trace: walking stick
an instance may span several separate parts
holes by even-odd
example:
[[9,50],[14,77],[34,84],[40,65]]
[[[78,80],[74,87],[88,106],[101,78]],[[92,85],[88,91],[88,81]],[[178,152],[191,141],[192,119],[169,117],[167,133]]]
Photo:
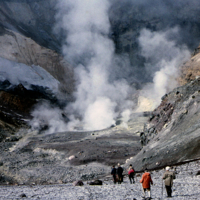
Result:
[[162,181],[162,199],[163,197],[163,179]]
[[143,188],[142,183],[141,185],[142,191],[144,199],[145,199],[145,192]]

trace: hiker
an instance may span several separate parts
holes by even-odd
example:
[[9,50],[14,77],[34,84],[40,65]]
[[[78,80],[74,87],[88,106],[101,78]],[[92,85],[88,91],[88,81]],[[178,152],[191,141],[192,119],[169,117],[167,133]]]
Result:
[[123,172],[123,169],[120,165],[120,163],[118,163],[117,173],[118,179],[118,184],[122,184],[120,183],[123,182],[123,174],[122,176]]
[[164,172],[163,178],[165,181],[165,186],[168,197],[172,197],[172,193],[173,179],[177,178],[175,176],[175,172],[170,172],[170,170],[169,172],[170,168],[168,165],[166,168],[165,174]]
[[113,167],[111,171],[111,175],[113,176],[113,181],[115,185],[117,180],[116,175],[116,169],[114,165],[113,166]]
[[131,163],[128,169],[127,169],[130,182],[130,184],[135,183],[134,178],[135,172],[133,167]]
[[151,199],[151,195],[150,184],[154,185],[153,184],[153,181],[152,181],[150,173],[149,173],[147,168],[146,167],[145,172],[142,176],[142,179],[140,181],[142,184],[144,197],[145,199],[145,194],[146,190],[148,193],[149,199]]

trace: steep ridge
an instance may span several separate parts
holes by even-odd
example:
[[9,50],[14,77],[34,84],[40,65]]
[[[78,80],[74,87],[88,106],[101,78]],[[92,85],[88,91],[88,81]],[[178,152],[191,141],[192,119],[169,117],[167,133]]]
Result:
[[200,159],[200,120],[200,79],[198,76],[196,79],[185,85],[174,89],[173,91],[169,93],[164,96],[161,103],[159,107],[154,110],[149,120],[145,134],[146,138],[145,139],[147,145],[143,147],[139,154],[131,160],[137,170],[142,170],[147,167],[151,169],[159,168],[163,167],[167,165],[172,165],[180,163],[188,162],[194,160]]
[[200,106],[199,102],[200,98],[200,69],[199,71],[200,63],[200,52],[198,47],[194,52],[190,60],[180,67],[180,75],[177,79],[180,86],[169,93],[164,95],[160,104],[152,113],[147,123],[145,124],[143,133],[141,135],[141,141],[144,146],[140,153],[136,156],[130,162],[134,163],[136,169],[140,171],[147,167],[152,169],[161,168],[167,165],[173,165],[179,163],[189,162],[193,160],[200,159],[200,154],[199,111]]

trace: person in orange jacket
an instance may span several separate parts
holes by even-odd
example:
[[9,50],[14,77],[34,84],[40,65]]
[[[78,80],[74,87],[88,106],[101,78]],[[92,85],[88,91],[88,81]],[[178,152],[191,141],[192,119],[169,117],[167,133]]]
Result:
[[153,180],[152,182],[151,176],[147,169],[145,169],[145,173],[142,175],[142,179],[140,181],[142,184],[144,197],[145,199],[145,193],[147,190],[148,194],[150,200],[151,198],[151,194],[150,185],[153,185]]

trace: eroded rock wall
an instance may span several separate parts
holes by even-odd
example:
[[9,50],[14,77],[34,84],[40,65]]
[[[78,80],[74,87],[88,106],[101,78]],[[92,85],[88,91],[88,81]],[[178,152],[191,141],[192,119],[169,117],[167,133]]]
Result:
[[198,78],[185,85],[175,89],[164,97],[162,102],[158,108],[153,112],[148,125],[149,127],[145,133],[148,141],[147,145],[143,147],[140,153],[130,161],[135,165],[136,170],[142,170],[146,167],[150,169],[155,168],[161,168],[167,165],[172,165],[198,159],[200,159],[200,101],[200,78]]

